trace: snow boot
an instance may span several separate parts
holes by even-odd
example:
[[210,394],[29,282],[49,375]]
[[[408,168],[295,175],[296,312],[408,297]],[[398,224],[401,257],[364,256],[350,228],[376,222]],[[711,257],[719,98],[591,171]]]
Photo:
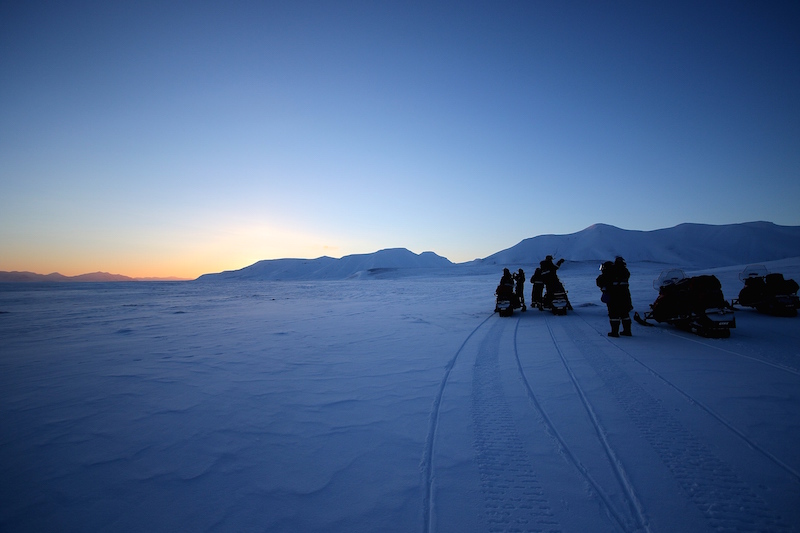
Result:
[[610,322],[611,330],[608,334],[609,337],[619,337],[619,332],[620,320],[618,319],[610,319]]
[[620,335],[627,336],[632,336],[631,327],[631,319],[629,318],[623,318],[622,320],[622,324],[623,330],[620,334]]

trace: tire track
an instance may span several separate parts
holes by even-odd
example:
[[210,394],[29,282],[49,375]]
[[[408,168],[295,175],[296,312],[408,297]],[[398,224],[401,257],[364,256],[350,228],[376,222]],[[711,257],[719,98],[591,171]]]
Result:
[[672,331],[664,331],[665,333],[684,340],[690,342],[696,343],[708,348],[720,351],[727,353],[762,364],[778,369],[796,376],[800,376],[800,372],[796,369],[780,363],[773,362],[760,358],[746,355],[718,346],[704,342],[698,339],[692,338],[688,336],[678,334]]
[[442,397],[450,374],[459,356],[470,339],[494,314],[493,312],[477,325],[469,334],[451,359],[445,366],[445,371],[432,407],[429,425],[421,467],[423,475],[424,496],[423,501],[423,531],[428,533],[432,531],[431,519],[433,472],[433,451],[439,420],[439,413]]
[[[784,462],[750,438],[721,415],[665,377],[656,370],[620,346],[610,341],[612,345],[642,367],[659,380],[705,412],[733,433],[749,447],[756,451],[798,481],[800,481],[800,472]],[[729,350],[723,349],[700,342],[704,346],[717,349],[772,366],[793,374],[798,374],[791,370],[754,358],[738,354]],[[583,320],[594,329],[584,318]]]
[[472,391],[472,416],[475,428],[475,439],[476,461],[480,475],[480,481],[486,507],[485,516],[490,532],[559,532],[561,529],[538,479],[517,428],[503,388],[499,367],[499,343],[502,330],[506,324],[498,321],[482,342],[474,365]]
[[706,518],[711,528],[718,531],[764,531],[777,532],[790,531],[789,527],[779,516],[775,516],[764,501],[754,493],[746,483],[740,479],[732,468],[720,459],[661,405],[610,359],[606,353],[579,336],[574,342],[584,358],[603,381],[607,389],[622,408],[643,437],[655,451],[672,474],[688,498]]
[[[577,469],[580,474],[594,490],[603,503],[608,513],[624,531],[632,531],[637,527],[616,510],[607,494],[593,478],[585,467],[572,452],[564,439],[558,431],[539,402],[525,374],[519,354],[517,342],[517,334],[519,326],[518,320],[514,332],[514,351],[517,367],[529,398],[545,424],[545,429],[558,443],[560,453]],[[553,338],[557,350],[558,348]]]
[[636,529],[649,531],[646,518],[643,511],[643,507],[636,494],[634,487],[607,439],[604,431],[588,399],[579,384],[575,375],[561,349],[551,327],[549,319],[545,318],[548,331],[571,382],[583,405],[595,430],[596,435],[603,448],[620,486],[627,495],[631,515],[636,524]]

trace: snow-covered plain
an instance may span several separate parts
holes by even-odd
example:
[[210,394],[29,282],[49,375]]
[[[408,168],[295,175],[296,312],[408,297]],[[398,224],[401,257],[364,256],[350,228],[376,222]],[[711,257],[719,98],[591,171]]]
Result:
[[[416,532],[551,531],[573,532],[798,531],[800,524],[800,318],[772,318],[748,309],[737,311],[737,326],[729,339],[708,340],[663,325],[647,328],[634,324],[634,338],[609,339],[606,312],[595,284],[597,262],[567,262],[559,272],[575,310],[562,318],[533,310],[502,319],[493,313],[495,289],[502,265],[421,275],[310,282],[263,281],[88,284],[7,284],[0,287],[0,526],[3,532],[125,531]],[[641,313],[656,297],[652,284],[663,265],[631,262],[633,303]],[[738,294],[740,265],[714,269],[729,300]],[[800,280],[800,258],[766,263],[769,269]]]

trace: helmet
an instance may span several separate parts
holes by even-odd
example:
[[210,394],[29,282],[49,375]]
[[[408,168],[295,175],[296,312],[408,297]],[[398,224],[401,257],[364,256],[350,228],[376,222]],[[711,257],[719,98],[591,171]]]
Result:
[[624,259],[620,256],[616,256],[615,260],[615,264],[620,264],[624,266],[626,264]]
[[553,260],[553,256],[551,255],[547,255],[545,259],[546,260],[552,261]]

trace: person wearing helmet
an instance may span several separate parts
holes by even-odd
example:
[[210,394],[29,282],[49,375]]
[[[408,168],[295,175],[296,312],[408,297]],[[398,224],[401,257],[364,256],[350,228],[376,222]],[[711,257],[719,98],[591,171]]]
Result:
[[[601,299],[607,306],[611,330],[608,335],[612,337],[627,336],[632,336],[630,312],[633,308],[628,283],[630,275],[625,262],[621,256],[617,256],[614,262],[606,261],[601,267],[601,274],[596,278],[596,283],[603,293]],[[622,332],[618,331],[622,325]]]

